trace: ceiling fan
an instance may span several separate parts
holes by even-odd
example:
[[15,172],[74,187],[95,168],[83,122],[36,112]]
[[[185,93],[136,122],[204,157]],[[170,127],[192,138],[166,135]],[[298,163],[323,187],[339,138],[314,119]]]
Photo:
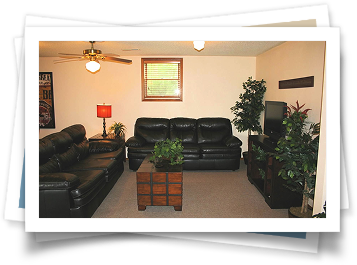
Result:
[[88,60],[89,58],[89,62],[86,65],[86,69],[93,73],[98,71],[100,69],[100,65],[98,61],[101,60],[110,62],[121,63],[131,64],[132,60],[125,59],[121,58],[117,58],[119,57],[119,55],[113,54],[102,54],[101,50],[94,49],[93,45],[94,45],[95,41],[88,41],[91,43],[91,47],[92,48],[83,50],[83,54],[75,54],[59,53],[60,57],[64,57],[64,59],[56,60],[55,59],[54,63],[60,63],[76,61]]

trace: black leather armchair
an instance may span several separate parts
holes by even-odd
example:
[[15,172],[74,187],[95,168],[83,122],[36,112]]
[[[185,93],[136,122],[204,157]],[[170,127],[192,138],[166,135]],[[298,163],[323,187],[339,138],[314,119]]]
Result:
[[241,147],[242,143],[240,139],[232,135],[232,129],[230,120],[226,118],[201,118],[197,119],[180,117],[171,119],[161,118],[140,118],[136,120],[134,131],[134,136],[127,140],[126,145],[128,148],[129,168],[133,170],[137,170],[146,155],[154,151],[154,145],[157,141],[169,138],[173,140],[177,138],[181,139],[184,147],[183,153],[185,162],[182,167],[186,170],[205,170],[209,169],[218,170],[236,170],[240,168]]
[[86,132],[83,125],[78,124],[66,128],[59,132],[47,136],[39,140],[39,210],[40,218],[60,218],[83,217],[91,217],[121,175],[124,169],[123,162],[125,154],[124,147],[120,147],[117,142],[109,141],[97,141],[89,142],[86,137]]

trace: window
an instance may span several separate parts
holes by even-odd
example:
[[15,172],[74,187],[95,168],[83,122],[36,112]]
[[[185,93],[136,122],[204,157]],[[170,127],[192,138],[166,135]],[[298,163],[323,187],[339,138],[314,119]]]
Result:
[[183,58],[142,58],[142,101],[182,101],[182,80]]

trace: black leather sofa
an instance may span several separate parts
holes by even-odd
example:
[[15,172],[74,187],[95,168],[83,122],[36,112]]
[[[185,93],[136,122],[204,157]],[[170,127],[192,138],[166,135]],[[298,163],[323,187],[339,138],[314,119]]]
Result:
[[164,118],[138,118],[135,124],[134,135],[125,142],[128,149],[129,168],[134,171],[138,169],[144,158],[154,150],[154,146],[157,141],[164,140],[168,138],[172,140],[177,138],[182,139],[184,160],[183,169],[186,170],[236,170],[240,168],[241,149],[242,141],[236,137],[232,135],[232,128],[230,120],[226,118],[202,118],[196,119],[179,117],[170,119]]
[[89,142],[86,137],[86,131],[83,125],[77,124],[66,128],[59,132],[51,134],[39,140],[39,218],[76,218],[91,217],[95,211],[112,188],[121,175],[124,169],[123,162],[125,155],[125,147],[113,141],[94,141]]

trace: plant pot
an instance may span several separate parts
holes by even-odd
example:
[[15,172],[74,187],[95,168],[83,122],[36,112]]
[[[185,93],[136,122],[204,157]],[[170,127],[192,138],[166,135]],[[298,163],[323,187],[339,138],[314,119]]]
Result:
[[248,162],[248,151],[242,153],[244,161],[244,162],[247,166]]
[[290,207],[288,211],[288,214],[289,218],[312,218],[312,210],[308,209],[307,212],[308,213],[301,213],[301,207]]
[[170,163],[170,160],[166,159],[159,159],[161,160],[156,160],[155,163],[155,167],[158,168],[168,167]]
[[156,168],[160,168],[164,167],[164,165],[162,161],[160,162],[155,162],[155,166]]

